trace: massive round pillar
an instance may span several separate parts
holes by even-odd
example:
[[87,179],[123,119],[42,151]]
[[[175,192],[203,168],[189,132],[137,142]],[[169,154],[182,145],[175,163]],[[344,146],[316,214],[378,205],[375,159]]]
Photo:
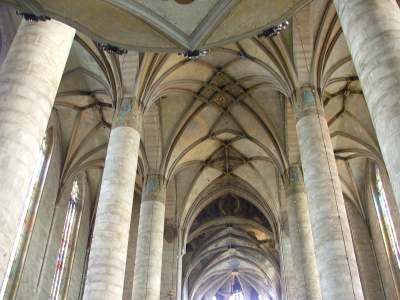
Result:
[[40,149],[60,82],[75,34],[75,30],[67,25],[53,20],[34,22],[28,22],[23,20],[0,70],[0,188],[1,192],[0,211],[0,284],[4,282],[8,261],[10,260],[13,246],[29,195],[29,187]]
[[396,0],[334,0],[337,11],[353,60],[373,122],[379,143],[397,201],[398,208],[400,208],[400,88],[400,10]]
[[322,299],[318,274],[315,257],[314,244],[308,208],[308,200],[304,185],[302,173],[299,166],[292,166],[289,170],[289,181],[286,190],[288,210],[289,233],[296,280],[296,299],[313,300],[317,300]]
[[134,280],[133,287],[133,300],[160,300],[160,295],[161,277],[162,267],[164,224],[166,191],[166,183],[164,178],[159,175],[150,175],[147,179],[142,197],[140,212],[139,223],[137,246],[135,262]]
[[[122,299],[123,293],[125,271],[128,247],[129,233],[136,175],[140,140],[140,119],[138,113],[123,110],[116,119],[112,128],[109,142],[97,208],[88,265],[85,288],[83,299],[88,300],[97,299]],[[130,122],[120,122],[129,115]]]
[[310,218],[315,248],[315,253],[320,282],[322,296],[323,300],[331,300],[338,299],[345,300],[364,299],[356,261],[352,239],[344,203],[342,191],[327,123],[322,111],[317,106],[313,92],[309,89],[303,89],[302,102],[297,109],[297,131],[305,184],[308,193]]

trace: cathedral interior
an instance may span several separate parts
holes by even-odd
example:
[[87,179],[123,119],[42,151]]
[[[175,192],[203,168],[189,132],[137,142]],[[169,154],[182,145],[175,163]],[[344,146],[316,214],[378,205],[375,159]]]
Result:
[[11,300],[316,300],[400,300],[400,10],[396,0],[0,0],[0,299]]

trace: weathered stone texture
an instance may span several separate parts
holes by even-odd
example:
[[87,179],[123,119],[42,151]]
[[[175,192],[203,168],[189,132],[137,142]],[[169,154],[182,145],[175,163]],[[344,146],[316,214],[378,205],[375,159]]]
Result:
[[321,291],[323,299],[363,299],[362,289],[358,272],[351,235],[346,213],[342,191],[327,123],[325,118],[314,109],[314,114],[310,109],[306,114],[300,113],[300,118],[297,123],[297,129],[305,183],[309,199],[310,218],[312,227],[317,265],[320,278]]
[[291,244],[291,250],[295,276],[296,276],[296,299],[322,299],[318,273],[315,258],[314,245],[308,208],[308,199],[306,194],[302,175],[299,167],[291,167],[289,177],[290,182],[287,187],[288,214],[289,232]]
[[[41,196],[39,200],[39,205],[36,220],[32,232],[32,236],[28,247],[28,251],[25,262],[23,262],[22,275],[17,293],[16,292],[17,299],[26,299],[34,294],[40,295],[36,284],[40,283],[39,279],[41,268],[44,263],[47,240],[51,226],[52,213],[55,208],[55,204],[57,197],[59,186],[59,181],[61,170],[61,155],[60,146],[56,138],[54,141],[54,148],[50,160],[48,171],[45,178],[45,182]],[[55,126],[55,123],[51,121],[55,118],[51,118],[49,126]],[[46,288],[48,291],[51,287],[51,281]],[[59,242],[56,242],[57,246],[59,246]]]
[[170,243],[164,239],[163,250],[162,266],[161,285],[160,299],[169,299],[169,297],[176,297],[176,292],[177,270],[178,244],[178,239],[176,239]]
[[125,269],[127,254],[132,208],[140,138],[139,132],[130,127],[115,127],[111,132],[98,204],[89,259],[85,290],[83,299],[122,299],[124,284]]
[[18,26],[18,18],[15,14],[15,9],[11,6],[5,3],[0,3],[0,34],[1,38],[0,49],[0,65],[2,64],[7,54],[17,30]]
[[334,0],[344,33],[347,40],[356,70],[359,76],[363,91],[372,119],[383,156],[392,184],[398,207],[400,208],[400,96],[400,12],[398,4],[393,0]]
[[41,142],[47,126],[53,104],[75,33],[74,29],[56,21],[29,23],[23,21],[19,29],[5,60],[0,69],[0,141],[0,189],[2,193],[0,204],[0,218],[2,225],[0,236],[0,282],[2,282],[21,217],[31,178],[39,151]]
[[125,279],[123,296],[123,300],[132,300],[132,293],[134,272],[136,251],[139,219],[140,207],[140,193],[135,192],[134,200],[132,210],[131,223],[129,233],[128,249],[127,256],[125,274]]
[[133,291],[133,300],[156,300],[160,299],[161,274],[162,270],[164,222],[165,214],[165,209],[166,189],[164,179],[159,175],[150,175],[147,180],[142,198],[139,221],[138,237],[135,264]]
[[371,235],[373,247],[378,265],[379,270],[379,274],[375,275],[380,276],[383,286],[383,290],[385,297],[381,299],[399,299],[400,295],[396,289],[396,279],[393,275],[386,251],[385,242],[383,239],[381,226],[379,220],[372,196],[371,194],[366,205],[366,214],[369,221],[369,230]]
[[283,300],[292,300],[296,299],[297,294],[296,289],[296,282],[291,245],[290,241],[289,232],[289,226],[287,218],[287,212],[283,210],[281,213],[281,220],[280,240],[281,278],[281,291]]
[[379,272],[371,238],[367,225],[360,213],[354,205],[354,204],[349,201],[345,201],[345,204],[351,230],[359,271],[365,299],[384,299],[384,295],[381,283],[381,277]]

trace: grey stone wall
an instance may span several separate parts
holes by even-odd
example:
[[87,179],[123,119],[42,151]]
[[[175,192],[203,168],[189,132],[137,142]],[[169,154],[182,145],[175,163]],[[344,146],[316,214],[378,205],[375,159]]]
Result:
[[[37,285],[39,281],[39,277],[42,265],[44,262],[44,257],[47,241],[46,237],[47,237],[50,229],[52,214],[57,196],[59,185],[59,180],[61,169],[61,159],[60,146],[56,138],[54,142],[54,147],[52,155],[51,155],[49,167],[42,193],[38,210],[36,222],[33,229],[31,242],[29,246],[25,264],[23,271],[19,288],[17,294],[17,299],[26,299],[39,294],[39,290]],[[56,126],[53,119],[51,120],[49,126]]]
[[382,289],[381,278],[378,268],[372,243],[368,228],[362,216],[353,203],[348,200],[345,203],[346,208],[353,240],[357,263],[359,271],[361,282],[363,288],[364,298],[368,300],[371,299],[384,299],[384,294]]
[[[82,276],[84,270],[86,249],[89,236],[91,202],[89,198],[83,199],[82,196],[79,200],[82,206],[78,207],[83,211],[77,213],[77,221],[81,212],[81,214],[78,230],[75,234],[76,244],[73,237],[70,242],[72,247],[68,254],[64,271],[64,277],[62,283],[62,290],[65,290],[66,299],[78,299],[81,284]],[[36,297],[40,300],[49,299],[55,271],[57,257],[59,250],[65,219],[68,201],[70,196],[70,191],[71,183],[69,183],[64,190],[63,194],[58,200],[54,210],[54,216],[52,211],[49,211],[51,215],[47,217],[52,223],[49,234],[41,238],[47,240],[47,246],[43,253],[44,259]],[[68,264],[71,264],[69,271]]]
[[[20,284],[16,294],[16,299],[44,299],[48,299],[50,294],[56,265],[56,259],[60,245],[61,235],[64,224],[67,205],[70,194],[70,184],[66,186],[63,194],[56,203],[59,187],[61,167],[61,154],[59,141],[57,138],[56,130],[54,130],[55,135],[54,145],[46,178],[38,210],[36,221],[33,228],[32,237],[29,246],[25,264],[22,273]],[[67,260],[70,264],[65,265],[65,277],[69,277],[69,283],[67,289],[67,280],[63,280],[63,284],[66,289],[66,299],[77,299],[81,288],[82,274],[85,264],[85,257],[87,244],[88,240],[92,206],[92,201],[86,187],[81,185],[80,201],[82,205],[82,214],[80,218],[79,229],[76,233],[76,243],[73,238],[70,243],[76,251],[68,253],[71,259]],[[58,128],[53,115],[48,127]],[[69,274],[66,269],[70,269]]]
[[366,204],[366,211],[367,217],[369,221],[369,230],[370,230],[374,248],[378,264],[380,276],[381,276],[384,290],[385,299],[398,299],[396,290],[395,281],[391,271],[388,258],[386,254],[385,245],[382,235],[380,226],[378,218],[372,197],[372,195],[368,195],[370,196]]

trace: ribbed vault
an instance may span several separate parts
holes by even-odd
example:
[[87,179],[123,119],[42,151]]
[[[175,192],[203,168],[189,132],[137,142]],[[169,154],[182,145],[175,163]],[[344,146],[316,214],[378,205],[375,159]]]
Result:
[[242,291],[245,295],[249,300],[253,291],[258,295],[277,299],[279,287],[279,260],[271,226],[264,214],[250,202],[234,194],[229,193],[216,199],[199,212],[191,226],[184,261],[183,285],[189,299],[208,299],[214,296],[230,295],[234,292]]
[[[4,0],[16,6],[20,11],[49,16],[64,21],[89,35],[94,39],[120,46],[139,50],[156,51],[173,51],[217,46],[255,35],[260,32],[277,24],[287,18],[310,0],[254,0],[250,1],[240,0],[214,0],[202,1],[196,0],[186,5],[182,5],[176,1],[110,0],[105,1],[93,0],[82,1],[78,0],[70,1],[66,7],[64,0]],[[104,20],[112,20],[112,22],[104,22]]]
[[328,123],[335,152],[343,190],[345,197],[353,203],[361,215],[365,218],[365,210],[368,191],[367,187],[369,174],[368,170],[371,164],[376,164],[385,169],[379,147],[366,103],[364,99],[360,84],[349,53],[347,47],[334,6],[327,2],[321,11],[321,21],[315,25],[316,38],[315,49],[311,67],[314,82],[318,90],[325,109],[325,113]]
[[[113,39],[111,32],[92,32],[91,25],[81,29],[103,40],[130,47],[170,50],[184,48],[193,45],[214,45],[207,56],[192,60],[176,53],[142,53],[133,58],[106,53],[90,38],[81,33],[76,36],[55,104],[52,119],[55,123],[56,140],[60,142],[62,158],[61,187],[80,173],[86,173],[94,214],[113,117],[124,96],[133,97],[143,117],[143,125],[137,183],[139,187],[147,174],[157,173],[165,177],[168,183],[166,217],[177,229],[177,249],[173,256],[182,256],[182,300],[202,300],[225,295],[239,288],[248,299],[256,295],[278,299],[282,293],[280,252],[281,246],[282,211],[285,207],[283,187],[287,180],[287,168],[300,160],[296,136],[294,109],[296,91],[305,83],[313,86],[325,110],[346,202],[354,207],[364,223],[368,223],[366,211],[372,165],[376,164],[385,170],[379,147],[369,114],[332,1],[289,1],[292,6],[288,11],[286,1],[236,1],[218,21],[212,13],[199,15],[186,27],[187,17],[172,16],[168,13],[178,6],[170,1],[160,1],[160,5],[144,1],[99,1],[106,7],[132,9],[125,17],[139,25],[134,32],[121,32],[127,40]],[[282,10],[278,16],[269,16],[264,24],[252,24],[228,35],[229,44],[223,45],[218,30],[229,23],[228,11],[234,12],[247,2],[254,10],[240,17],[250,19],[256,6],[282,2]],[[266,39],[253,37],[256,31],[281,19],[300,7],[287,30],[277,37]],[[70,20],[59,11],[61,1],[38,1],[44,4],[34,8],[77,24],[80,20]],[[194,1],[208,13],[219,4],[215,1]],[[209,17],[215,24],[206,24],[210,32],[201,32],[195,35],[198,26]],[[4,55],[6,33],[1,29],[0,55]],[[87,6],[97,1],[75,1]],[[108,26],[118,26],[119,19],[115,18]],[[159,20],[158,26],[149,26],[149,21]],[[143,8],[144,15],[138,15],[138,8]],[[143,41],[136,35],[141,29]],[[10,1],[26,8],[20,1]],[[48,8],[50,2],[54,4],[53,11]]]
[[[281,280],[280,241],[281,212],[284,207],[282,187],[286,180],[286,171],[289,165],[299,162],[293,108],[297,88],[306,82],[314,86],[324,107],[330,130],[345,198],[366,222],[367,185],[372,164],[383,166],[379,148],[365,102],[334,8],[329,1],[315,1],[298,12],[287,31],[272,39],[251,38],[212,49],[207,56],[194,61],[177,54],[146,53],[137,58],[140,63],[134,93],[139,110],[143,113],[143,125],[139,174],[159,173],[169,181],[166,218],[177,227],[179,254],[183,256],[182,298],[189,300],[210,299],[214,296],[223,295],[238,285],[247,298],[257,294],[276,299],[282,294]],[[97,195],[113,114],[135,74],[125,83],[124,65],[126,58],[103,53],[93,42],[81,34],[75,42],[56,103],[65,158],[63,181],[84,169],[93,192]],[[239,209],[225,215],[218,203],[226,201]],[[254,210],[247,215],[241,215],[246,204]],[[139,185],[143,177],[139,176],[137,181]],[[219,212],[215,216],[212,207]],[[310,15],[315,21],[310,24]]]

